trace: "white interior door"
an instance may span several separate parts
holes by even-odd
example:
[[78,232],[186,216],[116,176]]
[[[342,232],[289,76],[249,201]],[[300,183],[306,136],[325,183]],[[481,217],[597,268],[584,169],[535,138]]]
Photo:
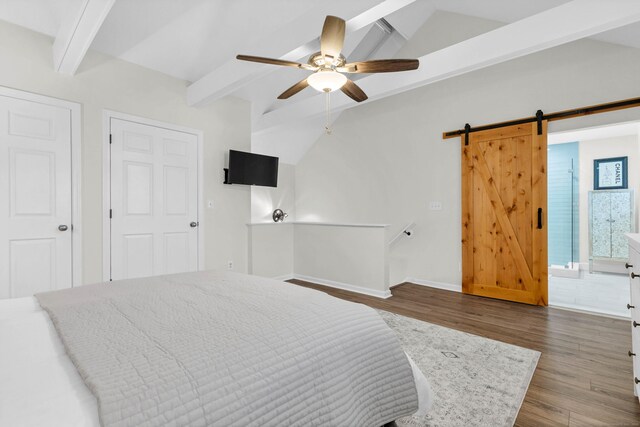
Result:
[[72,238],[71,225],[72,213],[71,184],[71,113],[68,109],[0,95],[0,298],[11,298],[29,296],[38,292],[72,287]]
[[197,163],[198,141],[196,135],[119,119],[111,118],[111,255],[111,280],[176,273],[197,270],[198,260],[198,236]]

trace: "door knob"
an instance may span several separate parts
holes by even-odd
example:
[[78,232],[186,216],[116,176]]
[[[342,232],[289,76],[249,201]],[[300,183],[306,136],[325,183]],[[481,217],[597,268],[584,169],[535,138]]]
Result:
[[632,272],[631,275],[630,275],[632,279],[637,278],[635,277],[640,277],[640,274],[636,274]]
[[59,225],[58,228],[59,231],[63,231],[63,232],[68,230],[68,226],[66,225]]
[[625,268],[627,269],[633,267],[633,265],[628,263],[625,263]]
[[639,323],[634,320],[632,323],[632,324],[634,328],[640,326],[640,323]]
[[631,357],[636,356],[636,354],[634,352],[630,351],[628,351],[628,356]]
[[198,223],[196,222],[191,222],[190,225],[190,227],[194,228],[198,226]]
[[627,309],[635,308],[635,306],[628,304],[627,305]]

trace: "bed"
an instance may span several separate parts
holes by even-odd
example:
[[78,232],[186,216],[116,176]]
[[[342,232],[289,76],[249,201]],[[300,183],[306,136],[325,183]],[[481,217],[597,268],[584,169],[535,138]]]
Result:
[[426,379],[401,348],[394,334],[372,308],[330,297],[325,293],[268,279],[234,273],[207,271],[90,285],[13,300],[0,300],[0,425],[25,426],[214,425],[382,425],[400,417],[427,411],[432,397]]

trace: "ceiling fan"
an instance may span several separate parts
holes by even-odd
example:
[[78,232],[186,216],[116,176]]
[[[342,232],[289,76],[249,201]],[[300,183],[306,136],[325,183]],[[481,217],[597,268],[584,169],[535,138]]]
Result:
[[376,73],[393,72],[414,70],[418,68],[420,62],[416,59],[393,59],[373,60],[349,63],[341,53],[343,47],[345,35],[345,20],[334,16],[327,16],[324,23],[320,39],[320,51],[311,55],[306,64],[291,61],[246,55],[237,55],[236,59],[240,60],[292,67],[313,71],[311,75],[290,87],[281,94],[277,99],[287,99],[309,86],[319,91],[328,93],[338,89],[357,102],[362,102],[368,98],[362,89],[342,73]]

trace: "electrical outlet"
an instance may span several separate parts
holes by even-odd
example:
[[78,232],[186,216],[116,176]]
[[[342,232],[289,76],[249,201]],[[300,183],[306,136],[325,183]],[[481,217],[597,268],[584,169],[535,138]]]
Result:
[[438,201],[431,201],[429,204],[429,210],[436,211],[441,211],[442,209],[442,203]]
[[232,270],[233,268],[233,261],[228,261],[227,265],[228,269],[228,270]]

